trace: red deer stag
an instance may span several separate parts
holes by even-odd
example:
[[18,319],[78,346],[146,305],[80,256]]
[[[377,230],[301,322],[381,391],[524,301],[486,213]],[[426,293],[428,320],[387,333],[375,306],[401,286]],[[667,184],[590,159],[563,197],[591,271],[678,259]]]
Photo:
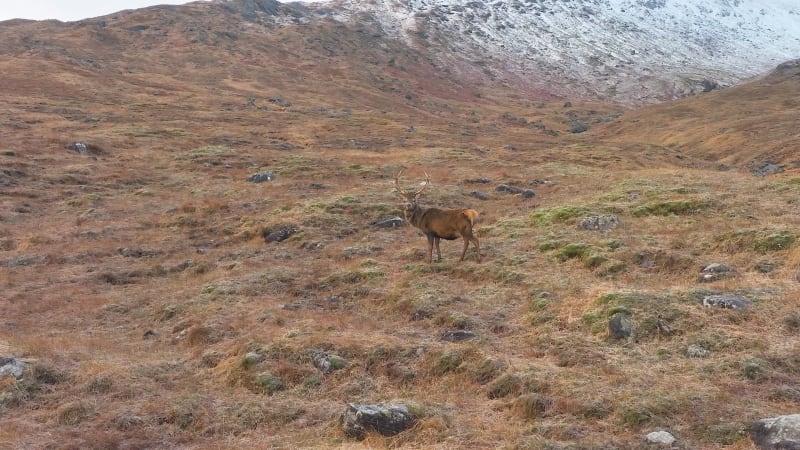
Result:
[[421,188],[413,192],[406,192],[399,187],[399,180],[402,170],[395,176],[395,189],[406,202],[404,212],[406,220],[425,234],[428,241],[428,262],[432,263],[432,252],[435,244],[438,260],[442,260],[439,245],[440,239],[454,240],[460,237],[465,241],[460,261],[464,260],[470,242],[474,242],[477,262],[481,261],[479,240],[473,233],[473,226],[478,215],[477,211],[470,209],[455,209],[443,210],[436,208],[421,208],[417,202],[417,197],[430,185],[430,178],[426,172],[426,180]]

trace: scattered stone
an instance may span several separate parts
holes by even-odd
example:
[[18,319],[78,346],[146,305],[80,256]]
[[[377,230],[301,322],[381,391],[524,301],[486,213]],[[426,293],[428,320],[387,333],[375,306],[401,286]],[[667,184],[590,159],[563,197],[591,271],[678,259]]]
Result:
[[480,177],[478,178],[465,180],[465,183],[472,184],[486,184],[491,183],[491,179],[484,177]]
[[479,199],[480,200],[488,200],[490,197],[486,194],[482,192],[478,191],[472,191],[470,194],[471,196]]
[[337,355],[323,352],[312,352],[312,360],[315,367],[316,367],[325,374],[328,374],[346,367],[347,363],[345,359]]
[[615,339],[624,339],[630,337],[632,333],[632,324],[628,314],[621,312],[616,313],[610,318],[608,326],[610,336]]
[[0,380],[1,380],[7,377],[13,377],[18,379],[22,377],[25,367],[25,363],[17,359],[8,357],[0,356]]
[[65,148],[66,150],[81,154],[87,154],[98,155],[103,153],[102,149],[98,146],[79,141],[66,145]]
[[65,147],[68,150],[83,154],[87,153],[88,151],[88,147],[85,143],[81,142],[76,142],[70,144]]
[[378,221],[373,223],[373,226],[380,228],[397,228],[401,227],[405,225],[405,221],[399,216],[396,216],[391,218]]
[[751,439],[757,448],[763,450],[793,450],[800,449],[800,414],[793,414],[758,420],[752,424],[749,431]]
[[536,195],[534,191],[530,189],[525,189],[505,184],[499,184],[495,189],[495,191],[500,192],[507,192],[513,194],[520,194],[524,198],[532,198]]
[[703,268],[698,277],[698,282],[706,283],[726,279],[737,277],[737,273],[735,269],[726,265],[718,263],[712,263]]
[[579,222],[579,228],[585,230],[592,230],[607,231],[616,228],[621,224],[618,216],[613,214],[607,214],[609,215],[591,216],[586,217]]
[[441,340],[449,342],[458,342],[472,339],[478,336],[474,333],[469,331],[463,330],[448,330],[443,333]]
[[703,358],[707,357],[710,353],[710,351],[703,347],[697,344],[690,344],[687,348],[685,352],[687,357],[692,358]]
[[677,440],[671,433],[661,430],[663,431],[658,431],[652,432],[646,435],[645,441],[649,443],[654,444],[669,446],[673,445]]
[[368,405],[348,403],[347,407],[340,419],[341,426],[346,435],[357,439],[364,439],[368,430],[374,430],[385,436],[393,436],[413,426],[417,419],[409,410],[407,406],[400,404],[382,404]]
[[783,172],[783,169],[779,166],[775,164],[767,162],[762,164],[755,168],[751,171],[754,175],[763,177],[765,176],[772,175]]
[[152,330],[148,330],[143,333],[143,339],[148,339],[153,337],[157,334]]
[[260,363],[264,360],[263,356],[256,352],[249,352],[242,358],[242,366],[246,368],[252,367]]
[[274,242],[281,242],[285,240],[298,231],[297,227],[293,225],[281,225],[276,227],[266,229],[262,232],[262,236],[267,243]]
[[251,175],[247,178],[247,181],[255,183],[260,183],[270,181],[272,181],[277,178],[275,173],[270,171],[259,172]]
[[703,298],[703,305],[706,307],[714,307],[726,309],[745,310],[749,309],[752,304],[752,302],[748,300],[743,296],[735,294],[722,294],[718,295],[708,295]]

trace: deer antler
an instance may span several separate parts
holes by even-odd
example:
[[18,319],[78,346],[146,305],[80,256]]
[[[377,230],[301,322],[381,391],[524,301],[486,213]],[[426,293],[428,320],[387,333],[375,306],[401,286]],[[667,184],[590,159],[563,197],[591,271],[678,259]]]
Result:
[[394,176],[394,187],[398,194],[407,200],[413,200],[419,196],[431,183],[431,178],[427,171],[425,173],[425,184],[422,185],[422,187],[413,192],[404,192],[400,187],[400,176],[403,172],[402,170]]
[[425,171],[425,180],[423,186],[419,189],[411,193],[407,193],[402,190],[399,185],[399,178],[403,171],[402,169],[395,177],[394,181],[396,191],[404,198],[408,200],[413,200],[421,194],[430,184],[430,176]]

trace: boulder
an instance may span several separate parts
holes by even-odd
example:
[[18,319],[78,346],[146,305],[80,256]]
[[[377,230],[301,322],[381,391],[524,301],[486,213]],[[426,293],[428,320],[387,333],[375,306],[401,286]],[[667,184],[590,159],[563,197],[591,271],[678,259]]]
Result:
[[449,342],[457,342],[474,339],[478,336],[471,331],[461,330],[448,330],[443,333],[441,340]]
[[262,172],[254,173],[247,178],[247,181],[255,183],[261,183],[269,181],[273,181],[276,177],[276,173],[269,171],[264,171]]
[[611,214],[606,215],[590,216],[586,217],[579,222],[579,228],[585,230],[592,230],[607,231],[615,228],[620,225],[620,221],[617,215]]
[[266,229],[262,232],[262,236],[267,243],[274,242],[281,242],[287,239],[298,231],[297,227],[293,225],[282,225]]
[[24,362],[17,359],[8,357],[0,356],[0,380],[9,377],[13,377],[18,379],[22,377],[26,365]]
[[755,422],[751,425],[749,432],[751,439],[757,448],[763,450],[800,450],[800,414],[794,414],[762,419]]
[[610,319],[608,326],[610,336],[615,339],[624,339],[630,337],[632,333],[632,324],[629,315],[622,312],[615,313]]
[[529,189],[525,189],[505,184],[501,184],[495,187],[495,191],[500,192],[507,192],[513,194],[520,194],[524,198],[528,199],[530,198],[534,198],[536,194],[533,190]]
[[385,436],[393,436],[409,428],[415,424],[416,418],[409,410],[407,406],[400,404],[379,404],[369,405],[349,403],[345,411],[340,418],[340,422],[345,435],[359,439],[364,439],[368,430],[373,430]]
[[666,431],[661,430],[649,433],[645,437],[645,441],[651,444],[655,444],[663,446],[671,446],[678,441],[672,434]]
[[704,283],[717,281],[719,280],[733,278],[737,276],[736,270],[732,267],[718,263],[713,263],[704,267],[701,271],[698,277],[698,282]]
[[313,352],[311,356],[314,366],[316,367],[325,374],[328,374],[346,367],[347,361],[343,358],[337,355],[324,352]]
[[703,298],[703,305],[706,307],[713,307],[726,309],[743,310],[749,309],[752,303],[743,296],[734,294],[722,294],[718,295],[708,295]]
[[378,221],[373,223],[373,226],[380,228],[397,228],[401,227],[405,225],[405,221],[399,216],[394,217]]

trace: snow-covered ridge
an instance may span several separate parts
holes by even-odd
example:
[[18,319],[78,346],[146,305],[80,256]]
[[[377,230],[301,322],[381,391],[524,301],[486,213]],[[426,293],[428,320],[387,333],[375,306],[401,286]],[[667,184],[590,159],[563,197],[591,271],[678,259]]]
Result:
[[626,101],[647,102],[668,99],[730,84],[764,72],[784,61],[800,58],[800,2],[793,0],[494,0],[484,1],[445,0],[336,0],[325,4],[334,17],[343,21],[362,21],[365,15],[372,16],[390,36],[404,40],[410,44],[426,39],[449,64],[488,64],[500,79],[547,79],[563,94],[594,94]]

